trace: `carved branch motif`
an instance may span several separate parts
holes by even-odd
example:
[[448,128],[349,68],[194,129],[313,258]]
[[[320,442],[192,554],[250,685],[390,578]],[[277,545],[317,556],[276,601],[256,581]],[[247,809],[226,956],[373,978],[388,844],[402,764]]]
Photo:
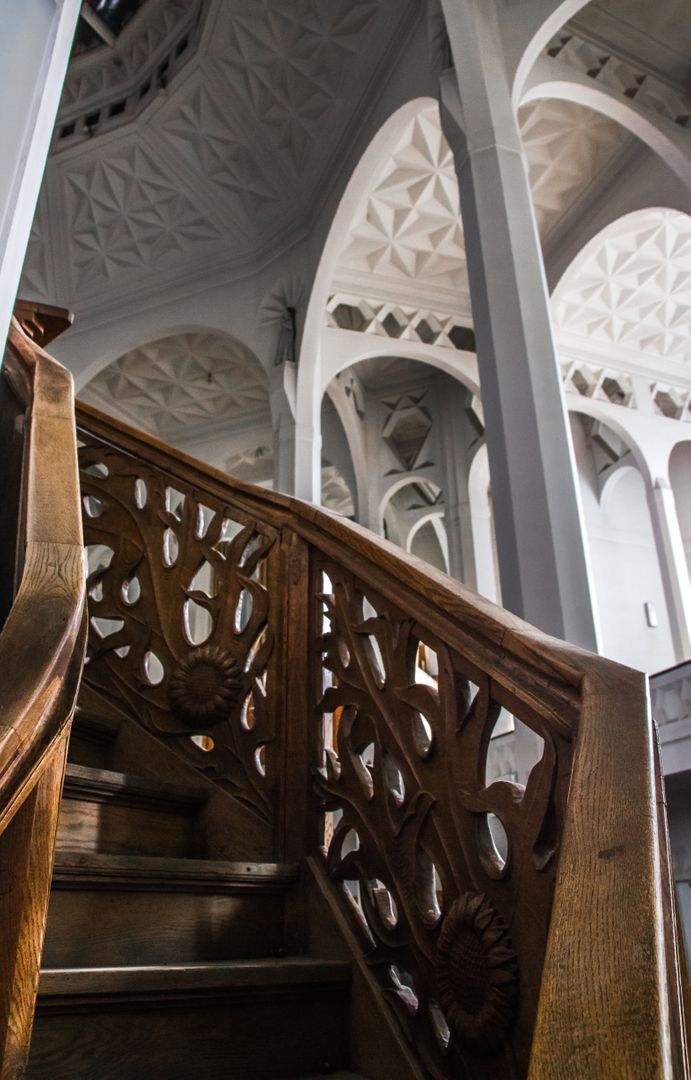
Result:
[[85,536],[90,565],[88,581],[90,628],[86,681],[155,736],[162,739],[240,802],[264,827],[271,825],[273,769],[269,748],[276,737],[274,711],[276,601],[271,603],[267,584],[276,532],[207,494],[81,432],[80,463]]
[[[570,726],[556,718],[549,723],[495,684],[492,677],[425,629],[423,609],[414,618],[383,599],[334,562],[321,560],[314,585],[318,656],[316,696],[321,758],[315,781],[320,817],[320,845],[329,875],[339,888],[361,935],[365,954],[406,1034],[432,1077],[515,1078],[525,1074],[552,899],[554,862],[562,824],[571,759]],[[491,753],[504,725],[515,718],[542,741],[542,754],[523,786],[511,779],[491,780]]]

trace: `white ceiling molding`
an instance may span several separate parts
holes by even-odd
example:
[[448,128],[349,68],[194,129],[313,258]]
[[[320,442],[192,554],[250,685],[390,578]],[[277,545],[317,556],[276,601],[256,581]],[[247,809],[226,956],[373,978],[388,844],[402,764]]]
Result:
[[545,50],[547,56],[555,58],[635,103],[640,107],[657,114],[683,128],[688,127],[691,122],[691,103],[687,95],[633,63],[614,54],[603,53],[603,49],[571,32],[563,30],[552,39]]
[[452,154],[441,131],[437,105],[426,107],[411,121],[391,159],[384,164],[374,187],[351,229],[351,241],[341,257],[341,265],[348,270],[374,273],[386,278],[408,278],[427,285],[439,283],[448,288],[467,291],[464,240],[460,215],[458,187]]
[[202,0],[147,0],[118,37],[113,46],[105,45],[77,55],[69,65],[59,109],[54,141],[54,149],[67,147],[102,130],[128,121],[149,103],[153,94],[166,87],[171,78],[193,55],[196,45],[196,32],[204,6]]

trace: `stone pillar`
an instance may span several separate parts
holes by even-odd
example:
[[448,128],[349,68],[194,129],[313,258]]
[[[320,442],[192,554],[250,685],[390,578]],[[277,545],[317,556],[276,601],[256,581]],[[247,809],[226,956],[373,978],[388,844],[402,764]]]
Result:
[[546,632],[593,650],[597,648],[590,579],[573,457],[551,325],[545,273],[518,124],[512,105],[494,0],[442,0],[456,69],[442,77],[442,121],[456,160],[490,465],[503,604]]
[[691,588],[683,541],[679,524],[673,490],[667,481],[658,477],[648,495],[648,500],[667,606],[673,643],[677,662],[691,658]]
[[470,433],[465,410],[471,397],[470,392],[459,384],[452,387],[445,382],[443,392],[437,396],[437,409],[442,425],[441,441],[443,461],[445,517],[449,554],[449,574],[477,591],[477,581],[468,480],[469,476],[469,449],[473,433],[477,439],[477,432]]
[[81,0],[2,0],[2,33],[0,40],[0,99],[3,105],[0,115],[0,340],[5,341],[18,286],[79,12]]

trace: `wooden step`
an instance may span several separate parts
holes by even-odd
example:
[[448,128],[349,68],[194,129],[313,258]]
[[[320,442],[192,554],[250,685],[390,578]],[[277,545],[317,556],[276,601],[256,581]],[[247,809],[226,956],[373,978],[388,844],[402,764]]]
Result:
[[81,766],[103,768],[107,765],[109,752],[119,733],[120,725],[116,719],[90,712],[78,707],[73,721],[68,752],[68,761]]
[[49,970],[42,972],[28,1080],[147,1080],[262,1080],[336,1070],[346,1065],[350,966],[340,962],[294,958],[198,964]]
[[99,851],[106,853],[189,857],[194,855],[194,817],[208,799],[205,789],[189,785],[174,784],[150,778],[68,763],[66,771],[57,841],[57,850]]
[[296,865],[238,863],[61,851],[56,856],[43,960],[44,967],[76,967],[220,960],[281,955],[284,939],[284,895],[298,877]]

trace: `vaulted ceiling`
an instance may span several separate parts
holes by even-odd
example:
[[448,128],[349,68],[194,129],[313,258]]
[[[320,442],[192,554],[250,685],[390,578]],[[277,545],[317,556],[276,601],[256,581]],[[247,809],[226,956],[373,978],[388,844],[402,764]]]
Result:
[[357,131],[360,111],[368,106],[407,27],[415,3],[390,0],[147,0],[112,45],[86,51],[72,59],[27,260],[24,291],[83,310],[100,311],[151,290],[230,268],[252,270],[258,260],[304,228]]
[[[441,130],[438,106],[430,104],[411,120],[389,160],[383,161],[370,193],[356,213],[336,276],[335,286],[344,291],[353,290],[371,298],[397,296],[402,301],[433,295],[442,308],[470,310],[463,230],[453,157]],[[619,125],[592,110],[566,101],[543,99],[521,109],[520,120],[538,223],[542,238],[546,241],[565,216],[602,182],[613,162],[632,139]]]
[[[419,0],[131,0],[132,18],[123,22],[115,43],[82,51],[71,63],[27,257],[22,293],[105,318],[172,287],[255,272],[258,262],[287,245],[314,216],[400,49]],[[334,285],[361,298],[386,300],[470,317],[462,223],[452,157],[441,132],[437,107],[430,103],[412,119],[355,214]],[[617,124],[581,105],[546,99],[523,107],[520,117],[539,229],[548,244],[576,211],[583,212],[596,199],[633,140]],[[688,69],[684,32],[687,0],[667,0],[651,7],[647,0],[593,0],[567,29],[556,47],[578,64],[604,43],[620,39],[622,56],[630,52],[677,95],[678,73]],[[136,369],[147,367],[159,379],[156,359],[149,346],[120,359],[108,377],[117,378],[117,393],[142,412],[149,391],[137,382]],[[660,339],[651,326],[645,342],[669,355],[675,335]],[[226,398],[200,394],[200,418]],[[182,342],[175,350],[183,380],[191,373]],[[190,423],[194,418],[181,397],[176,408]],[[155,421],[160,431],[178,421],[171,415]],[[151,417],[162,405],[154,393]],[[677,108],[669,97],[659,107]]]

